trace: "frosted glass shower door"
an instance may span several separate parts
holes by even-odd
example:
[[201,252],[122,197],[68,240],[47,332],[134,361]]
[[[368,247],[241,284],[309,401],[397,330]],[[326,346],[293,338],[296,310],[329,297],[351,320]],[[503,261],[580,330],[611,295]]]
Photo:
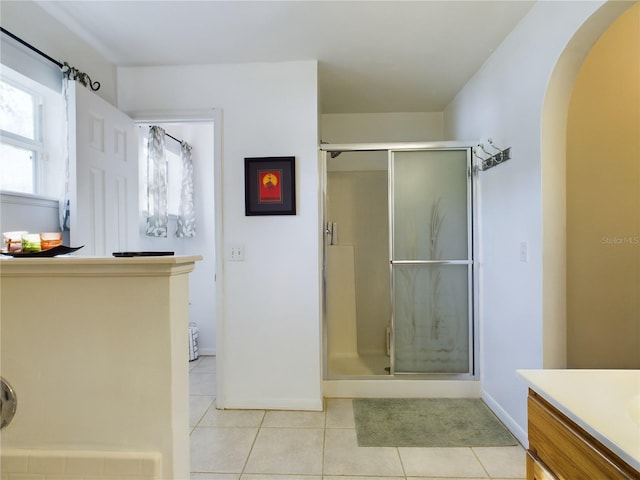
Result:
[[472,239],[470,157],[468,149],[457,150],[394,151],[390,153],[391,169],[391,267],[393,298],[392,339],[392,373],[431,373],[472,374],[473,345],[472,332]]

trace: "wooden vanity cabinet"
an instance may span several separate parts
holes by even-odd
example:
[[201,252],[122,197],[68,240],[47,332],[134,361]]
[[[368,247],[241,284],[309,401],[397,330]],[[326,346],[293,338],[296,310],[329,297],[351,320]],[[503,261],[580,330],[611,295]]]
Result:
[[528,407],[528,430],[529,448],[526,463],[528,480],[640,480],[640,474],[601,443],[534,391],[529,388]]

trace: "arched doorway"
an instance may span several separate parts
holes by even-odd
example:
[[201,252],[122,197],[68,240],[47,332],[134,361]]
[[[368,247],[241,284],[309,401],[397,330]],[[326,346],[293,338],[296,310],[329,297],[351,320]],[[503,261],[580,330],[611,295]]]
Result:
[[579,28],[561,55],[550,79],[545,97],[542,116],[541,145],[543,217],[543,366],[547,368],[554,367],[561,368],[567,366],[567,234],[566,230],[567,218],[566,210],[567,154],[567,129],[569,106],[575,81],[585,58],[595,43],[608,28],[628,9],[638,3],[616,2],[607,2]]
[[567,137],[567,362],[569,368],[640,368],[640,3],[636,4],[619,17],[600,37],[584,61],[575,82],[568,114]]

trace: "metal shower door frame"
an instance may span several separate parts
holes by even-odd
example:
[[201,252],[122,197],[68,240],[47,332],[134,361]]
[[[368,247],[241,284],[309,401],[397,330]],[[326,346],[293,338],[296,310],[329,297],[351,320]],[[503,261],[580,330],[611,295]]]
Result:
[[[451,380],[476,380],[480,377],[479,364],[479,331],[478,324],[479,302],[479,279],[477,255],[478,247],[478,216],[477,199],[478,183],[477,168],[473,164],[474,157],[472,153],[473,146],[477,145],[478,141],[439,141],[437,142],[415,142],[324,144],[320,144],[320,178],[321,208],[320,223],[322,243],[322,290],[323,322],[322,326],[323,348],[323,378],[328,378],[328,364],[326,304],[326,258],[327,254],[326,213],[327,156],[335,157],[344,152],[373,151],[387,151],[390,160],[392,152],[416,150],[467,150],[468,163],[468,187],[470,191],[467,221],[468,220],[470,240],[468,244],[470,261],[469,266],[469,314],[470,320],[469,343],[470,355],[468,373],[395,373],[393,367],[393,350],[390,359],[392,363],[389,375],[375,376],[382,378],[393,378],[398,375],[404,378]],[[393,337],[393,292],[391,288],[389,292],[392,311],[392,317],[390,321],[391,333]],[[389,274],[391,275],[391,258],[389,258]],[[392,232],[389,231],[389,241],[392,242]],[[389,171],[389,182],[391,182],[391,172]],[[393,348],[393,338],[391,338],[391,348]],[[393,214],[390,209],[390,218]]]
[[[444,376],[458,379],[463,378],[475,378],[477,345],[476,312],[475,303],[477,298],[474,254],[475,250],[474,240],[475,236],[475,198],[473,158],[471,147],[467,146],[434,146],[427,148],[397,148],[388,150],[388,191],[389,213],[389,263],[391,315],[390,324],[391,328],[390,349],[390,375],[423,375]],[[433,260],[394,260],[395,213],[394,156],[396,152],[410,152],[457,151],[466,151],[467,199],[467,259]],[[469,359],[467,373],[397,371],[395,364],[395,333],[396,329],[395,320],[394,291],[395,287],[394,282],[393,267],[401,265],[467,265],[467,277],[468,342]]]

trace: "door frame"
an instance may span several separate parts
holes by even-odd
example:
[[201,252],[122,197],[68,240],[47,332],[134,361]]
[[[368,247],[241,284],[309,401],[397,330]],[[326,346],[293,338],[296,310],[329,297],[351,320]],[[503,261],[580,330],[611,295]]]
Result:
[[462,374],[426,373],[359,376],[355,375],[348,378],[384,379],[405,378],[451,380],[478,380],[480,376],[480,356],[479,352],[480,342],[480,304],[479,300],[480,292],[479,227],[479,168],[476,157],[473,153],[473,148],[478,145],[479,141],[434,141],[428,142],[355,143],[343,144],[321,144],[319,148],[321,209],[320,217],[322,240],[322,291],[321,314],[322,322],[323,356],[322,363],[324,380],[330,380],[328,365],[328,338],[326,309],[327,265],[327,233],[326,229],[327,221],[326,189],[327,185],[327,158],[331,155],[335,156],[344,152],[371,151],[386,151],[390,156],[392,151],[417,150],[448,150],[467,149],[471,157],[470,168],[468,174],[471,178],[471,217],[470,222],[472,230],[472,276],[471,280],[472,298],[470,306],[472,317],[470,339],[470,348],[472,349],[471,372]]
[[224,381],[224,337],[224,309],[223,282],[224,278],[223,245],[223,213],[222,209],[223,187],[222,177],[223,111],[219,108],[207,108],[205,109],[173,110],[155,110],[135,111],[128,113],[136,124],[153,123],[211,123],[213,127],[214,176],[213,180],[214,192],[214,226],[215,238],[214,242],[215,270],[214,278],[215,288],[215,317],[214,321],[216,341],[215,349],[216,363],[216,389],[218,406],[222,408],[225,402]]

